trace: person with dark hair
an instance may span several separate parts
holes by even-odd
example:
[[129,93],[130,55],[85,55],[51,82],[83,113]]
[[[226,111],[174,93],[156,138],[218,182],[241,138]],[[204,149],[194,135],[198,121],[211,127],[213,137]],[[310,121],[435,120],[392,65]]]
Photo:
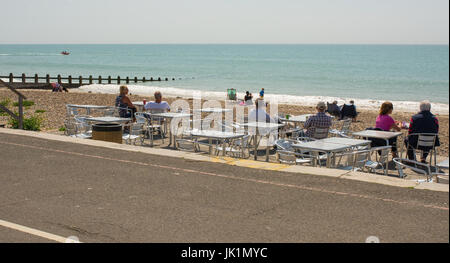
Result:
[[[394,110],[392,102],[384,102],[380,108],[379,115],[376,119],[376,123],[375,130],[385,131],[389,131],[393,130],[397,131],[401,131],[401,129],[396,121],[390,116]],[[396,137],[389,140],[389,143],[392,147],[392,154],[393,158],[397,158],[397,139]],[[384,140],[376,139],[372,139],[372,143],[371,146],[374,147],[382,146],[386,146],[386,142]]]
[[[430,134],[438,134],[439,130],[439,122],[435,115],[431,114],[431,105],[429,101],[422,101],[420,104],[420,112],[412,117],[410,123],[409,127],[408,136],[405,140],[405,144],[407,147],[408,159],[412,160],[416,160],[413,148],[417,148],[418,140],[418,136],[413,134],[427,133]],[[430,150],[433,148],[431,147],[423,147],[419,150],[422,150],[421,161],[423,163],[425,163]],[[435,146],[440,146],[439,137],[436,136]]]
[[341,111],[338,105],[337,101],[335,101],[331,104],[327,102],[327,112],[331,115],[336,117],[340,117],[341,113]]
[[244,102],[246,102],[247,103],[250,99],[250,102],[253,98],[252,94],[248,91],[246,91],[246,94],[244,98]]
[[308,118],[304,125],[305,130],[306,128],[306,133],[303,134],[307,137],[312,137],[314,134],[316,128],[330,128],[332,125],[332,118],[325,113],[326,109],[326,105],[324,102],[320,101],[316,106],[317,114],[312,116]]
[[340,114],[340,119],[342,120],[348,118],[352,118],[353,122],[356,122],[356,119],[358,114],[356,110],[356,107],[353,100],[352,101],[351,99],[350,104],[344,104],[341,109]]

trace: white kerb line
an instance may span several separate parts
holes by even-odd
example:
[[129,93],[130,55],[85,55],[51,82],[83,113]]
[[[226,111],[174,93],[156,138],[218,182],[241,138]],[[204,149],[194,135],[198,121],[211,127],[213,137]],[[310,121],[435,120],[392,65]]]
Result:
[[5,221],[0,219],[0,226],[22,232],[32,235],[51,240],[61,243],[82,243],[78,241],[77,240],[59,236],[53,234],[38,230],[27,227],[13,223]]

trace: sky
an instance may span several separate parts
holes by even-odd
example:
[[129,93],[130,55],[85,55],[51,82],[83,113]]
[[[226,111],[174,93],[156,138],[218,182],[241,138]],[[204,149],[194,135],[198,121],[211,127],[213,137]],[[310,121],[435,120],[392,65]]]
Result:
[[449,44],[449,0],[157,0],[0,0],[2,14],[0,22],[0,44],[45,44],[49,43],[62,44],[106,44],[110,43],[149,44],[217,44],[250,44],[254,43],[269,44],[445,44]]

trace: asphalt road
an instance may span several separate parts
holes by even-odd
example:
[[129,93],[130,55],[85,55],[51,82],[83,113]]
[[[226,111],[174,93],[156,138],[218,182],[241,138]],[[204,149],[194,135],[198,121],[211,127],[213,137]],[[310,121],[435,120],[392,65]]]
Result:
[[[448,193],[401,188],[326,177],[249,169],[222,164],[201,162],[46,140],[22,136],[0,134],[0,219],[63,237],[76,236],[83,242],[331,242],[364,242],[368,236],[377,236],[381,242],[449,242],[449,226]],[[47,239],[4,227],[0,225],[0,242],[52,242]]]

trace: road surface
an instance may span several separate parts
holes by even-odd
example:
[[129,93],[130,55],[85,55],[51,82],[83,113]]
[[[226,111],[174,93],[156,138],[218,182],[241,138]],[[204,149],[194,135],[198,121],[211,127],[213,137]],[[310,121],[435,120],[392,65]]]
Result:
[[[368,236],[377,236],[381,242],[449,242],[449,226],[448,193],[402,188],[327,177],[258,170],[215,163],[201,162],[159,156],[14,135],[0,134],[0,220],[62,237],[77,236],[81,242],[365,242]],[[13,229],[0,223],[0,242],[56,242],[43,235],[30,234],[29,231]]]

